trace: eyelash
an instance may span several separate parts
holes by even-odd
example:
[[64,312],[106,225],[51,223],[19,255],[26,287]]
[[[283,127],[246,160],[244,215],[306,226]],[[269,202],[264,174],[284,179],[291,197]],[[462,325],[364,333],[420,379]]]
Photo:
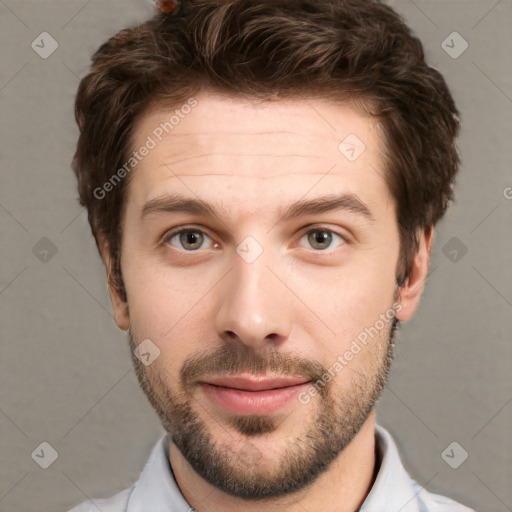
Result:
[[[183,252],[193,253],[197,253],[201,251],[201,249],[196,249],[190,250],[177,248],[171,245],[170,242],[173,238],[186,232],[199,233],[209,238],[213,241],[212,237],[202,229],[192,226],[181,226],[165,234],[163,238],[163,243]],[[329,228],[318,226],[305,232],[300,236],[299,241],[306,236],[312,233],[319,232],[327,232],[341,239],[339,246],[348,244],[349,242],[347,237]],[[314,248],[309,249],[313,252],[323,254],[329,254],[337,248],[331,249],[329,246],[328,248],[315,250]],[[218,246],[217,241],[213,244]]]

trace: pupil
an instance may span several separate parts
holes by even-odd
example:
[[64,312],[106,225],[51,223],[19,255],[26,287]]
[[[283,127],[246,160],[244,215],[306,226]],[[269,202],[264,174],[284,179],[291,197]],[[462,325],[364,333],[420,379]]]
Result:
[[324,249],[329,246],[332,239],[332,234],[326,231],[316,231],[310,234],[310,241],[313,247],[317,248]]
[[185,248],[192,249],[196,248],[200,246],[202,241],[202,235],[196,232],[186,232],[181,235],[181,240],[182,244]]

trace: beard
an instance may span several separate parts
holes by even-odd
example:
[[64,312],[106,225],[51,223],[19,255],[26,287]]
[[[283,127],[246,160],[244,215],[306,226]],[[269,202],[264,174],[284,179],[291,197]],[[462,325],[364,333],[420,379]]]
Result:
[[[386,383],[393,357],[394,341],[399,321],[394,317],[384,336],[378,336],[362,350],[368,352],[368,366],[363,370],[349,366],[341,371],[350,373],[350,378],[344,388],[333,388],[336,377],[325,383],[322,377],[329,371],[316,361],[300,358],[271,349],[262,354],[256,354],[253,349],[241,343],[223,343],[222,347],[211,352],[196,354],[186,360],[181,369],[176,391],[163,378],[173,379],[157,361],[146,367],[134,354],[136,344],[130,331],[131,354],[139,384],[159,416],[163,427],[192,469],[211,485],[233,496],[249,500],[262,500],[284,496],[304,488],[314,482],[331,464],[355,437],[373,409]],[[316,386],[318,394],[309,406],[315,408],[310,419],[304,421],[304,428],[298,437],[278,436],[272,445],[275,453],[268,453],[269,449],[258,449],[251,439],[268,438],[279,428],[280,422],[273,415],[230,415],[227,420],[230,427],[246,440],[239,449],[220,444],[206,423],[194,408],[194,393],[199,379],[211,374],[220,375],[238,374],[243,372],[258,374],[272,373],[308,377],[311,383],[322,382],[322,386]],[[218,427],[219,421],[210,415],[210,423]],[[272,460],[272,466],[261,464],[266,460]]]

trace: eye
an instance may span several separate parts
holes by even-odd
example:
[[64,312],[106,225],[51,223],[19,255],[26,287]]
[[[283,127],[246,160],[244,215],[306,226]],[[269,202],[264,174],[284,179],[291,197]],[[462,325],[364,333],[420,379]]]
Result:
[[332,243],[337,239],[338,243],[336,247],[344,244],[345,240],[342,236],[328,229],[314,229],[305,234],[301,237],[301,241],[306,238],[308,244],[314,249],[318,251],[322,251],[331,248]]
[[197,251],[198,249],[205,248],[204,245],[208,243],[208,241],[212,242],[211,238],[203,232],[197,229],[189,228],[168,234],[164,241],[176,249],[190,251]]

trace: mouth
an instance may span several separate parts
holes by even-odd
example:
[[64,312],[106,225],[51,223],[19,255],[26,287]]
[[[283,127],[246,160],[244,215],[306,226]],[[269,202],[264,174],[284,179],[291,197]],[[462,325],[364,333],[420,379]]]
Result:
[[309,379],[290,376],[281,376],[251,375],[245,375],[233,376],[211,379],[200,383],[203,392],[207,399],[215,405],[228,412],[240,414],[269,414],[290,405],[294,397],[309,384]]

